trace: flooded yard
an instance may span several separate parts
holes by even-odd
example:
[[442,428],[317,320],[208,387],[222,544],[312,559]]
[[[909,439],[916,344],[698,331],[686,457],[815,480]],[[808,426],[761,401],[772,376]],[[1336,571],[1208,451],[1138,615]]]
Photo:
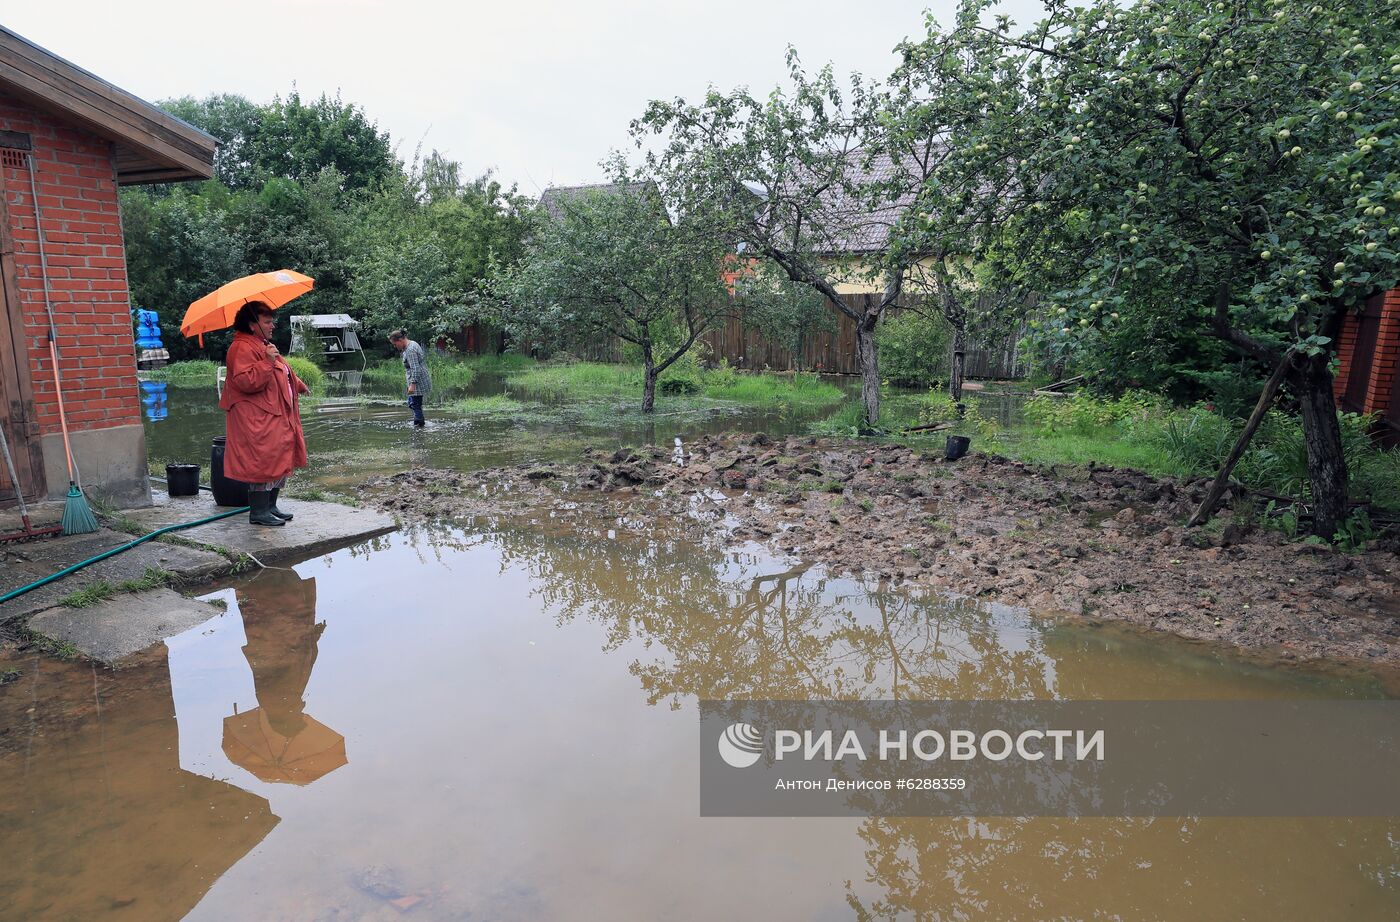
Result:
[[[1259,699],[1384,697],[1387,689],[1366,673],[1282,668],[1155,635],[1039,619],[1026,611],[843,577],[749,544],[730,548],[603,512],[567,526],[495,517],[406,530],[296,565],[234,577],[202,593],[227,605],[224,615],[165,642],[122,671],[31,656],[0,664],[23,674],[0,690],[0,894],[0,918],[11,919],[845,919],[849,918],[1392,919],[1400,915],[1400,819],[700,819],[696,703],[702,699]],[[733,428],[802,431],[811,415],[758,415],[727,409],[644,422],[634,419],[438,416],[425,432],[412,432],[404,408],[345,396],[322,401],[306,418],[316,484],[348,488],[375,473],[416,465],[471,469],[577,455],[579,450]],[[203,460],[223,418],[206,396],[174,392],[168,419],[149,425],[152,459]]]
[[[304,402],[303,420],[312,466],[295,480],[332,489],[357,486],[367,476],[415,467],[438,467],[472,470],[532,461],[574,459],[584,447],[616,447],[626,444],[668,444],[673,438],[739,430],[762,430],[776,433],[805,432],[811,423],[830,414],[835,407],[754,408],[696,397],[661,399],[656,414],[642,414],[639,397],[563,403],[507,393],[505,377],[481,373],[466,387],[436,391],[427,407],[427,429],[415,432],[400,387],[383,387],[352,372],[331,379],[325,396]],[[160,464],[178,461],[208,465],[211,439],[224,433],[224,419],[212,382],[206,387],[167,387],[162,405],[167,417],[146,422],[149,457]]]

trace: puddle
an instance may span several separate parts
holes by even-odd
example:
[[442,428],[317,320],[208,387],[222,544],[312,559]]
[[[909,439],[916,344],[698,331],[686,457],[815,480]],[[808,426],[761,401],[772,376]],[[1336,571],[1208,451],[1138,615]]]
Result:
[[397,533],[284,570],[234,580],[210,595],[228,602],[225,614],[166,643],[121,672],[22,657],[20,679],[0,689],[1,918],[10,919],[505,919],[994,918],[1394,918],[1400,915],[1400,820],[1304,819],[869,819],[699,819],[696,744],[698,698],[1218,698],[1381,697],[1370,679],[1265,668],[1168,640],[1038,621],[1012,609],[888,593],[746,548],[724,551],[665,536],[648,542],[604,523],[579,535],[507,524]]

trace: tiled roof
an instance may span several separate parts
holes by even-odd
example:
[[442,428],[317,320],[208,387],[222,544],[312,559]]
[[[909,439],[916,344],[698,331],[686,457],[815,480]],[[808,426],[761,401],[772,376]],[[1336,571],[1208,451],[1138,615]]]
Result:
[[[820,210],[824,219],[821,224],[830,230],[830,236],[819,244],[820,251],[835,254],[857,254],[879,252],[885,248],[891,229],[914,200],[913,192],[905,192],[892,201],[873,206],[849,194],[848,188],[836,183],[820,197]],[[875,154],[868,160],[864,151],[851,151],[846,156],[849,166],[848,183],[857,189],[874,183],[892,181],[895,177],[894,160],[886,153]]]
[[540,203],[552,220],[560,220],[563,216],[564,203],[587,194],[598,193],[609,195],[638,195],[657,194],[654,184],[647,182],[640,183],[599,184],[557,187],[550,187],[541,194]]

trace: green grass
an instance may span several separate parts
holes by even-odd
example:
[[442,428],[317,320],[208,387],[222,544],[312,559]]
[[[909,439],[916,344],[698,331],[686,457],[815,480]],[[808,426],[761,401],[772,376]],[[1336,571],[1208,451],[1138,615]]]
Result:
[[18,638],[22,649],[34,650],[61,660],[73,660],[79,656],[79,651],[71,642],[58,640],[25,627],[18,630]]
[[[924,396],[903,393],[882,395],[878,429],[900,442],[917,442],[933,437],[903,432],[906,428],[922,424],[926,400]],[[836,412],[811,426],[812,434],[833,437],[855,437],[864,429],[865,409],[859,396],[852,398]],[[948,433],[937,433],[937,437],[941,438]]]
[[1111,426],[1095,431],[1081,431],[1043,435],[1031,432],[1016,432],[999,437],[989,446],[979,446],[974,438],[973,450],[984,448],[992,453],[1039,465],[1086,465],[1091,461],[1097,464],[1132,468],[1157,476],[1185,476],[1193,474],[1168,453],[1153,443],[1131,437]]
[[19,679],[22,675],[21,670],[9,668],[0,670],[0,686],[10,683]]
[[641,368],[634,366],[582,362],[568,365],[537,365],[511,378],[507,384],[510,389],[546,397],[608,396],[634,391],[640,396],[643,382]]
[[292,369],[296,374],[314,393],[323,390],[326,380],[325,372],[313,362],[308,359],[298,356],[289,356],[285,358]]
[[114,585],[105,581],[98,581],[82,588],[63,597],[59,601],[59,605],[70,608],[84,608],[114,597],[116,593],[116,589]]
[[[658,383],[658,406],[677,395],[666,392],[674,387],[713,400],[746,405],[817,405],[839,402],[846,395],[839,387],[808,374],[741,373],[727,368],[710,370],[692,370],[673,376],[662,373]],[[513,390],[546,398],[634,397],[640,402],[644,381],[643,369],[637,365],[581,362],[567,365],[534,365],[513,376],[506,385]]]
[[502,394],[487,396],[462,398],[445,403],[441,409],[464,416],[517,415],[523,413],[531,405]]
[[136,593],[169,585],[173,579],[173,573],[158,568],[148,567],[143,576],[113,584],[104,580],[95,582],[63,597],[58,604],[70,608],[85,608],[111,598],[120,593]]
[[295,479],[287,489],[286,497],[307,501],[322,502],[330,502],[354,508],[358,508],[358,503],[353,497],[311,484],[299,483]]
[[215,387],[218,364],[210,360],[199,359],[180,362],[168,365],[162,368],[141,371],[141,378],[154,381],[165,381],[178,386],[206,385]]
[[811,374],[736,373],[732,380],[715,380],[719,376],[714,372],[702,372],[701,377],[701,392],[708,397],[748,404],[770,404],[815,405],[836,403],[847,395],[838,387]]
[[[472,360],[452,358],[442,359],[429,357],[428,364],[434,389],[465,387],[471,384],[476,374]],[[403,388],[405,384],[405,369],[401,358],[393,357],[372,362],[364,369],[364,379],[380,386]]]

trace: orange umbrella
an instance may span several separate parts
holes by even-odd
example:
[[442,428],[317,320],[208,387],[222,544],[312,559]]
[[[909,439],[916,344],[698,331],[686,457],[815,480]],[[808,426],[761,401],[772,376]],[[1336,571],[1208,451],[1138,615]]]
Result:
[[199,336],[202,345],[202,334],[230,327],[239,309],[251,300],[261,300],[276,309],[314,288],[314,279],[289,269],[283,269],[272,272],[252,274],[228,283],[190,304],[182,321],[181,332],[186,337]]

